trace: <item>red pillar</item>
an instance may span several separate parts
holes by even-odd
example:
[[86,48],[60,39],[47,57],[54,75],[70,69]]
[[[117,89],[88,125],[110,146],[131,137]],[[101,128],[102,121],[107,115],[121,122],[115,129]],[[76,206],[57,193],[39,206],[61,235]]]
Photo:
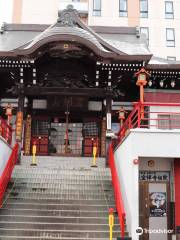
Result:
[[175,189],[175,227],[180,226],[180,159],[175,159],[174,162],[174,173]]

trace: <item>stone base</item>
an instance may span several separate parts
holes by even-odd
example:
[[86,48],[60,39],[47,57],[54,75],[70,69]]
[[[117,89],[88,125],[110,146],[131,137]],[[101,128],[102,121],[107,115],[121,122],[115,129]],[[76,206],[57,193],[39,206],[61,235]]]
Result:
[[91,167],[97,168],[97,165],[91,165]]
[[117,240],[132,240],[132,238],[130,237],[117,237]]
[[31,166],[37,166],[37,164],[35,163],[31,163]]

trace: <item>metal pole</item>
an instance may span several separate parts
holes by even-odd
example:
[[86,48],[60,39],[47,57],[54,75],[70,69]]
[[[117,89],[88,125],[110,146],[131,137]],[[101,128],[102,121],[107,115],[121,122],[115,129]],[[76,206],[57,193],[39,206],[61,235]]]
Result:
[[66,115],[66,131],[65,135],[66,133],[65,137],[66,135],[65,144],[65,154],[69,153],[68,152],[68,147],[69,139],[68,132],[69,118],[69,100],[67,100],[67,108],[65,113]]
[[111,208],[109,210],[109,228],[110,232],[109,239],[112,240],[113,238],[113,233],[114,219],[114,213],[113,215],[114,210],[115,209]]

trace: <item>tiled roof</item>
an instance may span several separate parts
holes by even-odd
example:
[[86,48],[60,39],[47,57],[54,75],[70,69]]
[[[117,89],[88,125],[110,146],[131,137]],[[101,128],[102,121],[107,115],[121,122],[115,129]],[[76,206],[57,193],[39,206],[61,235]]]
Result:
[[132,56],[133,59],[149,61],[152,55],[149,51],[147,45],[146,39],[138,34],[136,28],[132,28],[124,27],[116,29],[116,28],[109,29],[106,34],[106,27],[94,29],[96,30],[96,32],[91,28],[85,25],[79,18],[76,10],[70,8],[60,12],[58,21],[53,25],[49,26],[37,25],[13,24],[8,24],[4,26],[4,30],[0,36],[0,55],[4,56],[3,54],[7,52],[13,54],[13,56],[29,54],[36,50],[44,44],[49,43],[55,41],[57,42],[65,39],[66,35],[71,42],[79,40],[94,49],[97,54],[102,57],[122,59],[127,59]]
[[102,50],[108,52],[98,41],[92,34],[88,32],[83,29],[76,26],[72,27],[66,27],[60,26],[62,27],[57,26],[53,26],[53,27],[47,29],[43,32],[34,38],[25,48],[26,49],[30,48],[38,42],[39,42],[44,39],[50,37],[57,35],[70,35],[72,38],[73,41],[73,36],[78,36],[87,40],[91,42],[96,46]]

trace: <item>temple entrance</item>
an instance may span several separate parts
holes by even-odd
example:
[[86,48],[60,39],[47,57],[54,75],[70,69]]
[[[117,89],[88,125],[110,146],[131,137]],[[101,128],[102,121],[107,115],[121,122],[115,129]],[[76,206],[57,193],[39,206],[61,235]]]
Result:
[[93,146],[96,142],[98,149],[98,156],[100,156],[102,134],[101,133],[101,118],[85,118],[78,120],[69,119],[65,118],[61,119],[61,117],[46,118],[40,117],[36,117],[32,122],[32,142],[36,141],[37,149],[37,155],[46,155],[69,156],[86,156],[84,157],[92,156]]
[[59,155],[67,155],[80,156],[82,155],[83,145],[83,124],[81,123],[67,123],[69,124],[65,123],[52,122],[51,125],[50,129],[49,142],[49,152],[50,154]]

